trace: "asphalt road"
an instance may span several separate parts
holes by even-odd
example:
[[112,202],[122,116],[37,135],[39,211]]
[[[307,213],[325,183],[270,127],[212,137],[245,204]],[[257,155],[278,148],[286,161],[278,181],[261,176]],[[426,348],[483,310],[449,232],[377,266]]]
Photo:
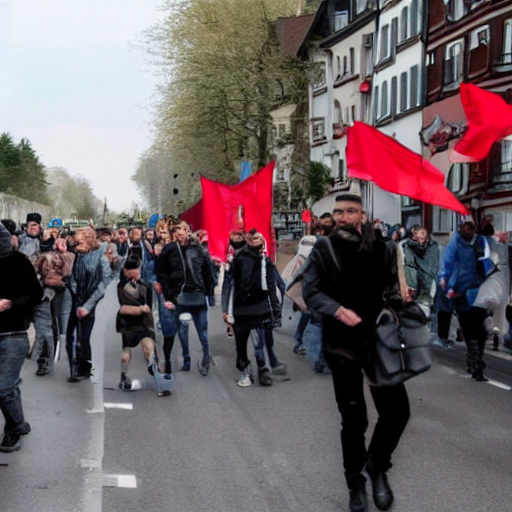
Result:
[[[65,511],[109,512],[162,511],[184,512],[293,511],[333,512],[347,510],[348,494],[344,486],[339,439],[340,422],[329,375],[312,373],[309,358],[293,354],[293,331],[298,317],[287,309],[283,327],[275,332],[277,356],[288,365],[288,377],[275,377],[273,387],[238,388],[233,338],[226,337],[218,305],[210,309],[210,345],[215,364],[207,377],[201,377],[195,365],[200,356],[199,343],[192,327],[190,339],[193,364],[191,373],[176,372],[176,389],[170,397],[157,397],[140,348],[135,348],[129,376],[141,379],[144,388],[137,392],[124,392],[118,389],[121,341],[113,327],[117,306],[114,283],[98,308],[93,347],[95,378],[76,384],[68,384],[66,359],[58,362],[54,375],[35,377],[35,362],[29,361],[24,365],[22,391],[26,414],[34,431],[24,438],[20,452],[0,455],[0,512]],[[393,512],[500,512],[512,509],[512,407],[512,357],[509,352],[488,353],[490,383],[475,383],[464,371],[464,349],[460,343],[453,351],[433,351],[434,365],[430,371],[407,384],[411,405],[411,419],[395,455],[389,477],[396,496]],[[173,355],[174,368],[179,369],[181,349],[177,341]],[[370,432],[376,418],[373,408],[369,404]]]

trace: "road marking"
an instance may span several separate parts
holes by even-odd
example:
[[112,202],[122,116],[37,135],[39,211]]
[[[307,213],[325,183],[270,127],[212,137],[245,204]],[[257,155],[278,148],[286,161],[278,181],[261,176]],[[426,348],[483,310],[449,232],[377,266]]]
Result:
[[512,387],[509,386],[493,380],[489,380],[488,383],[494,386],[504,390],[511,391],[512,389]]
[[508,361],[512,361],[512,355],[505,353],[488,349],[486,349],[485,354],[488,355],[504,360]]
[[103,406],[107,409],[118,409],[129,410],[133,410],[133,404],[129,403],[115,403],[105,402]]
[[137,483],[135,475],[103,475],[103,487],[108,487],[131,488],[137,488]]

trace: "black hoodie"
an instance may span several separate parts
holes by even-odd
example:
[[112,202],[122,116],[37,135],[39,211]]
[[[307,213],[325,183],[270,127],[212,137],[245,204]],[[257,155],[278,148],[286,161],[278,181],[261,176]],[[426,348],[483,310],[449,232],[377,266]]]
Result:
[[43,291],[39,282],[34,268],[28,258],[22,254],[17,252],[9,252],[11,253],[0,258],[0,299],[8,299],[12,301],[11,307],[7,310],[0,313],[0,334],[5,333],[24,331],[28,328],[34,307],[41,301],[43,295]]

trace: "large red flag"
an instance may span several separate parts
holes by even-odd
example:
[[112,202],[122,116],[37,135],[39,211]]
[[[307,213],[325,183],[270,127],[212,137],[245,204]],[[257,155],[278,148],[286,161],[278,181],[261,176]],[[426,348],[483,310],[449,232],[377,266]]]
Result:
[[266,240],[269,257],[273,257],[275,250],[272,235],[273,177],[274,161],[237,185],[231,186],[216,182],[202,177],[204,228],[208,231],[209,245],[209,250],[212,256],[225,260],[229,234],[232,230],[244,229],[248,231],[254,227],[262,233]]
[[508,104],[500,95],[482,89],[475,85],[463,83],[460,86],[460,97],[467,119],[468,129],[462,138],[454,147],[449,156],[450,162],[479,162],[487,156],[494,142],[498,141],[512,134],[512,105]]
[[180,215],[180,219],[184,220],[189,223],[193,231],[201,229],[205,229],[205,222],[203,208],[203,200],[201,199],[189,209],[184,212]]
[[375,182],[378,186],[387,191],[406,196],[430,204],[436,205],[465,214],[470,213],[444,185],[444,174],[430,163],[395,140],[372,127],[360,122],[355,122],[353,126],[348,129],[348,138],[346,151],[348,174],[352,177]]

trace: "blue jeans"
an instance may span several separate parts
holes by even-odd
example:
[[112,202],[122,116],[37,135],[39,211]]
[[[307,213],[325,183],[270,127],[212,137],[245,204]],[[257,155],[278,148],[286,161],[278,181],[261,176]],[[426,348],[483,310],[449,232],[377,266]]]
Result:
[[175,336],[178,332],[179,327],[178,324],[178,316],[176,310],[170,310],[165,308],[164,304],[165,300],[162,294],[158,294],[158,303],[160,323],[163,336],[166,337],[171,337]]
[[304,332],[303,337],[305,347],[306,345],[307,354],[313,361],[315,363],[323,363],[324,361],[322,345],[322,326],[311,321],[307,325]]
[[[202,347],[204,360],[209,360],[208,327],[208,318],[207,320],[208,309],[206,305],[202,306],[189,306],[177,305],[176,310],[178,318],[182,313],[187,312],[191,314]],[[184,364],[190,363],[190,357],[188,337],[188,331],[189,329],[188,322],[179,321],[179,329],[178,333],[182,347]]]
[[7,335],[0,335],[0,408],[5,418],[5,424],[4,431],[7,432],[13,430],[24,422],[24,417],[20,391],[18,385],[20,373],[25,357],[29,349],[28,335],[24,332],[20,333]]
[[303,337],[307,326],[311,319],[311,314],[306,312],[302,312],[295,332],[294,337],[297,343],[297,344],[302,345],[303,343]]

